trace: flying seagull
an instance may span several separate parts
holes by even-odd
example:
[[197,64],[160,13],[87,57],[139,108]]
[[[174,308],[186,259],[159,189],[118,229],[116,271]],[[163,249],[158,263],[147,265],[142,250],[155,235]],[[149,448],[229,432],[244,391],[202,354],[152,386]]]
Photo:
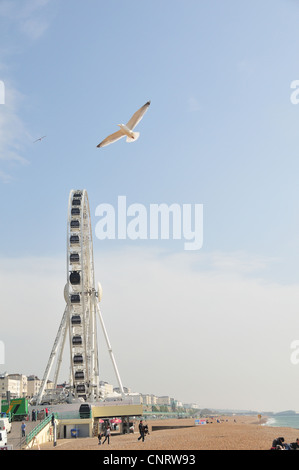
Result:
[[97,145],[97,148],[103,147],[115,142],[121,138],[127,136],[126,142],[132,142],[137,140],[140,134],[139,132],[133,132],[133,130],[141,120],[143,116],[147,110],[150,105],[150,101],[149,101],[144,105],[137,111],[134,114],[126,124],[118,124],[120,130],[110,135],[104,139],[101,143]]
[[42,136],[44,137],[41,137],[34,141],[33,143],[35,143],[39,141],[40,141],[46,137],[47,136]]

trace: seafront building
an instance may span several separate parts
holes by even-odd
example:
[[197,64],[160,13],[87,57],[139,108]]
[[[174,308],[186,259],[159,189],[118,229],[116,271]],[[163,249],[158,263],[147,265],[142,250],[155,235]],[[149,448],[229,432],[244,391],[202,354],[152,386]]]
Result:
[[12,398],[25,396],[27,395],[23,395],[23,385],[22,387],[23,382],[18,378],[17,379],[15,375],[10,376],[9,374],[5,373],[0,375],[0,391],[2,398],[6,397],[7,392],[10,392]]
[[199,410],[199,405],[195,403],[186,403],[181,405],[183,406],[182,407],[187,409],[196,410],[194,411]]
[[[11,399],[23,397],[30,399],[37,396],[42,382],[37,376],[33,375],[28,376],[21,374],[10,374],[6,373],[0,373],[0,398],[5,399],[8,391]],[[196,404],[183,404],[182,402],[168,396],[158,396],[151,394],[144,394],[137,392],[132,392],[130,388],[124,386],[123,391],[130,400],[131,404],[138,405],[143,405],[144,409],[148,411],[157,410],[162,406],[164,411],[170,411],[184,409],[189,409],[198,410],[199,406]],[[121,393],[118,387],[113,387],[113,385],[104,381],[100,381],[100,388],[102,397],[108,402],[113,402],[121,399]],[[53,382],[48,381],[46,390],[53,390]],[[67,384],[65,383],[58,386],[58,388],[67,389]]]

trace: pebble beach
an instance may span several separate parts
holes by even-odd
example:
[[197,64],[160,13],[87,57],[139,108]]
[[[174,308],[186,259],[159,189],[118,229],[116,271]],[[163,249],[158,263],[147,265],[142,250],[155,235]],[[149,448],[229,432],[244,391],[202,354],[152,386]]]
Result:
[[[281,436],[285,437],[285,442],[294,442],[299,435],[299,430],[288,428],[271,427],[263,424],[267,419],[259,421],[257,417],[247,416],[236,416],[232,417],[221,417],[221,423],[214,422],[210,424],[195,426],[194,419],[178,419],[147,421],[150,432],[143,442],[138,440],[139,433],[120,435],[111,435],[110,444],[99,445],[97,438],[71,439],[58,440],[55,448],[51,442],[40,446],[38,450],[93,450],[97,451],[130,450],[168,450],[172,451],[189,450],[270,450],[274,438]],[[171,426],[175,429],[167,429],[151,430],[158,426]]]

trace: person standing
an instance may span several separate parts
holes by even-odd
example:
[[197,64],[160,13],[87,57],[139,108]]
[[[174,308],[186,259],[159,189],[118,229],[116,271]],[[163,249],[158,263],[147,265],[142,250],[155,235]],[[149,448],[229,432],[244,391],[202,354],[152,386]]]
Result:
[[22,437],[25,437],[26,433],[26,425],[23,421],[21,427]]
[[139,429],[140,437],[139,435],[138,440],[142,439],[143,443],[144,442],[145,434],[145,428],[143,424],[143,422],[141,419],[139,425]]
[[103,442],[102,443],[103,445],[106,441],[107,440],[108,440],[108,444],[110,444],[110,438],[111,430],[110,432],[110,427],[109,425],[106,429],[105,434],[105,438]]

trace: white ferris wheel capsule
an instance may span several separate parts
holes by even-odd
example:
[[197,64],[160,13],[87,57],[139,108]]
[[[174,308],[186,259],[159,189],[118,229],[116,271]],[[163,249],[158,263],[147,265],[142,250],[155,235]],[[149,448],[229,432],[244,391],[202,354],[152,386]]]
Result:
[[70,390],[72,397],[92,401],[100,399],[99,378],[99,364],[97,334],[97,313],[100,321],[121,393],[124,395],[122,384],[99,306],[102,296],[102,285],[98,283],[98,290],[95,289],[92,235],[90,213],[87,190],[72,190],[69,195],[67,229],[67,280],[64,290],[64,297],[66,305],[63,317],[54,343],[37,398],[37,404],[41,404],[47,381],[56,356],[58,357],[54,376],[54,391],[57,387],[57,383],[67,331],[69,335],[70,357]]

